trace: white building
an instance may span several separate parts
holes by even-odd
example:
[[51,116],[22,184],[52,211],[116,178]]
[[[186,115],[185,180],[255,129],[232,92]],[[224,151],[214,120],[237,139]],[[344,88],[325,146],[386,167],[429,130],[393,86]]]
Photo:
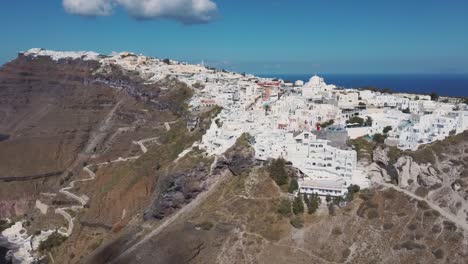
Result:
[[[300,187],[321,189],[320,185],[327,185],[326,183],[332,181],[336,182],[335,186],[340,186],[340,191],[336,193],[329,193],[334,194],[344,195],[351,183],[354,171],[356,170],[357,157],[355,150],[344,150],[333,147],[329,145],[327,140],[317,139],[314,134],[307,132],[303,132],[297,135],[292,133],[274,132],[265,132],[255,136],[256,141],[255,148],[256,158],[260,160],[266,160],[272,158],[283,158],[288,161],[303,174],[303,178],[299,181]],[[310,185],[317,182],[317,186]]]

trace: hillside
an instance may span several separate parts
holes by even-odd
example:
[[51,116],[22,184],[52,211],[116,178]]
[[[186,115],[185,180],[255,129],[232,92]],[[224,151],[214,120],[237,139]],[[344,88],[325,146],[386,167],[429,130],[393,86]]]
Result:
[[[255,157],[254,138],[245,127],[239,130],[230,114],[239,109],[257,109],[244,116],[240,110],[235,117],[262,122],[269,116],[256,93],[242,103],[224,111],[213,103],[214,84],[220,89],[236,87],[247,93],[257,85],[255,77],[209,69],[203,66],[150,58],[129,53],[106,56],[91,53],[55,52],[35,49],[24,53],[0,68],[0,230],[22,246],[13,256],[20,262],[63,263],[464,263],[468,254],[466,239],[468,228],[467,177],[468,131],[412,151],[404,151],[359,139],[351,142],[363,167],[371,178],[371,188],[357,191],[343,200],[322,201],[316,212],[308,212],[308,204],[298,203],[290,186],[299,177],[298,170],[288,163],[274,167],[271,160],[261,161]],[[224,145],[216,141],[209,147],[211,133],[225,138]],[[283,170],[286,183],[277,184],[276,170]],[[231,123],[223,126],[233,134],[222,134],[220,116]],[[232,101],[239,102],[235,92],[226,91]],[[196,106],[191,103],[195,100],[202,103]]]

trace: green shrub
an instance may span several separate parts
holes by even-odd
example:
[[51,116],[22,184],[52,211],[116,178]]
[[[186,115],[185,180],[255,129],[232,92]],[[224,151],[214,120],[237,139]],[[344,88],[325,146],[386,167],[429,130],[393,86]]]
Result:
[[286,169],[286,162],[284,159],[281,158],[277,159],[273,159],[269,167],[269,171],[270,175],[276,183],[280,186],[288,183],[288,177]]
[[415,192],[415,194],[421,197],[426,197],[429,192],[429,190],[427,188],[423,187],[418,187]]
[[0,233],[14,225],[14,223],[7,220],[1,219],[0,220]]
[[208,221],[205,221],[200,224],[196,226],[204,230],[211,230],[213,228],[214,224]]
[[312,194],[309,199],[306,195],[304,196],[308,198],[306,199],[304,199],[306,203],[308,210],[308,214],[312,214],[316,212],[321,202],[320,197],[317,195],[319,194]]
[[302,199],[301,195],[299,195],[295,197],[292,207],[293,209],[293,213],[297,215],[298,214],[302,214],[304,211],[304,203]]
[[384,223],[383,228],[385,229],[383,230],[388,230],[392,229],[394,225],[391,223]]
[[299,187],[298,182],[294,177],[289,183],[288,190],[289,193],[293,193],[297,190],[298,190]]
[[382,132],[385,134],[386,134],[392,130],[393,129],[392,126],[388,126],[384,127],[384,128]]
[[435,258],[440,260],[441,259],[445,258],[444,257],[444,251],[442,249],[438,249],[432,252]]
[[285,198],[281,200],[278,209],[278,213],[284,216],[289,216],[291,213],[291,202],[289,201],[290,200]]
[[304,222],[302,218],[298,216],[293,217],[290,221],[290,224],[294,227],[298,229],[302,228],[304,224]]
[[40,242],[39,247],[39,251],[49,251],[54,248],[60,246],[67,238],[67,237],[57,232],[53,232],[46,240]]

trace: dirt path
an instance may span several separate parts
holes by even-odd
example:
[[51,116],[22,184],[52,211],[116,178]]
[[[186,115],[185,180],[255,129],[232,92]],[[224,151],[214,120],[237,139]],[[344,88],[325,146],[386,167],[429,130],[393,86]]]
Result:
[[[66,211],[77,211],[82,210],[89,201],[89,198],[84,195],[85,194],[78,195],[69,191],[74,188],[76,183],[91,181],[95,179],[97,175],[89,168],[93,167],[97,167],[119,162],[124,162],[136,160],[141,156],[132,156],[124,158],[120,157],[118,159],[108,162],[104,162],[96,164],[87,165],[83,169],[88,175],[90,177],[72,181],[69,185],[65,187],[60,189],[59,192],[69,198],[78,202],[78,205],[74,205],[55,209],[55,213],[62,215],[68,223],[68,227],[64,233],[69,237],[73,231],[74,227],[74,218]],[[154,138],[154,137],[137,141],[140,146],[143,153],[147,153],[147,149],[144,145],[145,142],[150,142],[155,140],[160,137]]]
[[148,233],[138,242],[130,247],[110,263],[119,263],[127,257],[132,253],[140,246],[147,242],[151,239],[159,234],[167,227],[173,223],[177,220],[189,214],[209,197],[225,179],[228,179],[229,171],[225,171],[220,175],[214,178],[212,183],[207,191],[201,193],[193,200],[188,204],[171,216],[167,218],[157,227],[149,233]]
[[410,191],[401,188],[395,185],[389,183],[381,182],[380,182],[376,184],[378,184],[388,188],[391,188],[395,190],[403,193],[419,201],[423,201],[427,203],[431,209],[438,211],[442,216],[455,223],[456,224],[466,232],[468,232],[468,223],[464,220],[459,218],[455,215],[443,209],[436,204],[429,200],[425,198],[420,197],[416,195]]

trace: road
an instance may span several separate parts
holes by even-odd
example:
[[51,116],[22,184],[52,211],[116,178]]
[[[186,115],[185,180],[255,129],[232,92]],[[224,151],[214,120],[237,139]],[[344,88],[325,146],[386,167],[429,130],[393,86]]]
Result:
[[[55,213],[62,215],[68,223],[67,229],[64,233],[68,236],[72,234],[74,227],[74,219],[67,211],[71,210],[76,211],[83,209],[85,205],[89,202],[89,198],[82,194],[81,195],[70,192],[75,186],[76,183],[91,181],[96,179],[96,174],[89,168],[94,167],[104,166],[112,163],[132,161],[132,160],[136,160],[141,156],[132,156],[124,158],[120,157],[118,159],[107,162],[98,163],[85,166],[83,169],[88,175],[89,177],[87,178],[75,180],[71,182],[67,186],[60,189],[59,192],[69,198],[78,202],[78,204],[66,207],[59,208],[55,209]],[[143,153],[147,153],[147,149],[144,143],[153,141],[159,138],[152,137],[140,140],[136,142],[140,147]]]

